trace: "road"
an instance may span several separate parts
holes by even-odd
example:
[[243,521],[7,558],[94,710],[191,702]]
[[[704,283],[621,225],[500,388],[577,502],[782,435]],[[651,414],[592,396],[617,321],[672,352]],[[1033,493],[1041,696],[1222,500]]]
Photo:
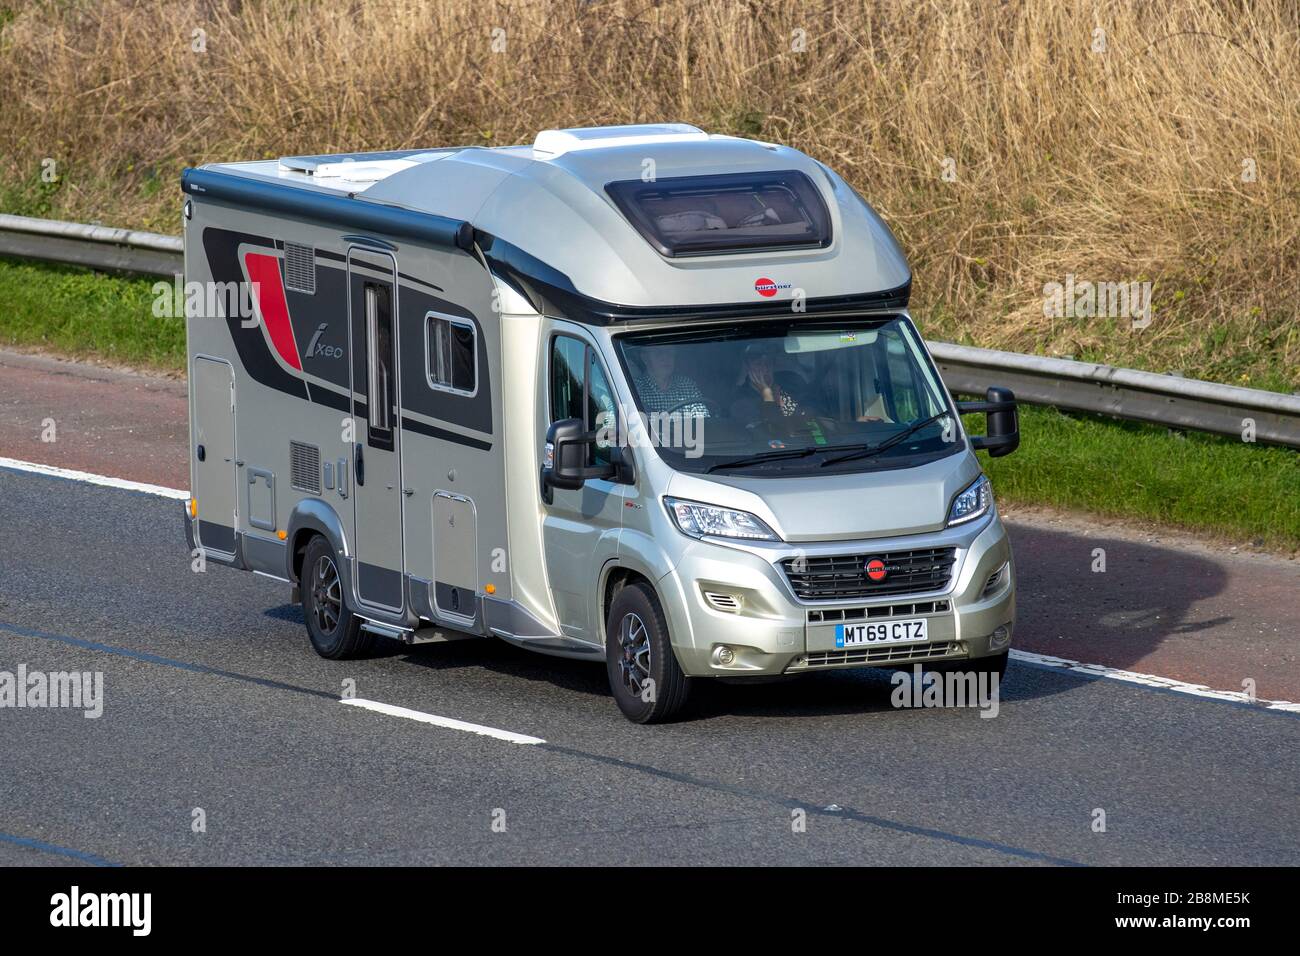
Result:
[[[102,672],[103,715],[91,720],[75,709],[0,708],[0,864],[506,863],[671,864],[1300,864],[1296,713],[1213,700],[1013,661],[995,719],[972,709],[895,709],[887,672],[837,672],[764,686],[703,685],[684,722],[659,727],[633,727],[613,707],[601,666],[545,658],[490,640],[407,648],[393,643],[367,661],[327,662],[312,653],[298,611],[281,583],[217,567],[195,574],[186,554],[175,500],[0,468],[0,670]],[[1244,675],[1258,679],[1260,695],[1296,701],[1296,563],[1062,522],[1012,525],[1022,583],[1018,647],[1238,690]],[[53,461],[52,449],[29,443],[32,415],[60,421],[59,464],[142,480],[166,479],[132,463],[170,460],[165,452],[98,458],[72,403],[79,388],[105,388],[95,413],[101,434],[131,435],[106,409],[130,420],[131,382],[50,385],[53,369],[22,376],[0,361],[0,457]],[[525,745],[340,704],[344,694],[544,740]],[[1088,569],[1093,547],[1109,549],[1105,574]]]

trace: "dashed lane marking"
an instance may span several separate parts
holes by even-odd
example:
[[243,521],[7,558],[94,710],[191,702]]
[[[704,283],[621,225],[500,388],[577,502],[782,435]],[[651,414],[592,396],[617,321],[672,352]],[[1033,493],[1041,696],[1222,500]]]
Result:
[[448,729],[453,729],[489,737],[517,744],[534,745],[547,743],[543,739],[500,729],[441,716],[372,700],[353,698],[343,698],[340,703],[391,716],[403,718]]

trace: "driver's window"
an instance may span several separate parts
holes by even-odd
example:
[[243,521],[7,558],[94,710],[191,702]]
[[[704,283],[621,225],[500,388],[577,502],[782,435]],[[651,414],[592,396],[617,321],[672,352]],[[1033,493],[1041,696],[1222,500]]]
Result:
[[602,465],[612,463],[612,446],[616,443],[616,413],[614,395],[604,371],[592,348],[573,336],[559,335],[553,339],[550,368],[551,404],[551,422],[573,418],[581,419],[587,432],[605,429],[610,433],[608,440],[598,441],[589,453],[589,465]]
[[923,396],[918,387],[911,356],[907,352],[904,342],[895,333],[881,336],[885,343],[885,358],[895,412],[894,419],[900,422],[909,422],[917,420],[927,413],[923,411]]

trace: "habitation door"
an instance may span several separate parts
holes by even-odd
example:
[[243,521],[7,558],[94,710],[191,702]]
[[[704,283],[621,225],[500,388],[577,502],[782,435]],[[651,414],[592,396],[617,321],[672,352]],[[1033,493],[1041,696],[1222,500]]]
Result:
[[193,466],[193,496],[198,508],[198,542],[204,549],[232,557],[235,552],[235,536],[238,493],[234,419],[234,390],[233,369],[227,361],[196,357],[193,364],[193,446],[191,450]]
[[391,254],[355,247],[349,249],[348,264],[353,442],[355,587],[359,603],[398,613],[404,608],[403,492],[400,455],[401,425],[396,264]]

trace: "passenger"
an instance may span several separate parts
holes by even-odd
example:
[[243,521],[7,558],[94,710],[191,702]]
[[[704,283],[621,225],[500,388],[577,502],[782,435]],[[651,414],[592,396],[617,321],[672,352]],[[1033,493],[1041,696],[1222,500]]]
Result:
[[817,414],[804,394],[799,377],[788,373],[776,373],[771,349],[760,343],[752,343],[743,352],[736,396],[732,404],[732,414],[734,418],[750,427],[763,423],[774,424],[790,419],[813,417]]
[[645,414],[669,413],[675,410],[689,416],[708,417],[709,413],[705,397],[696,382],[688,376],[675,374],[675,351],[671,347],[657,346],[648,349],[642,363],[646,370],[645,374],[634,375],[634,384]]

